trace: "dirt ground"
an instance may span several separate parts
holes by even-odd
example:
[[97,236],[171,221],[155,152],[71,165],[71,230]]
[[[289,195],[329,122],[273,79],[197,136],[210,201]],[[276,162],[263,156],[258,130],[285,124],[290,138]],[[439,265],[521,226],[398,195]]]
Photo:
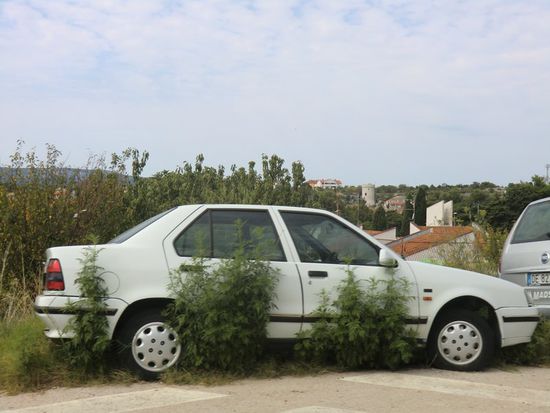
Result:
[[160,383],[141,383],[124,386],[103,386],[79,388],[56,388],[43,392],[0,397],[0,412],[8,411],[21,413],[110,412],[143,412],[158,413],[159,408],[168,409],[172,412],[238,412],[335,413],[358,412],[484,412],[550,412],[550,368],[519,368],[511,371],[489,370],[484,372],[466,373],[452,372],[433,369],[411,369],[394,373],[373,371],[363,372],[331,373],[310,377],[286,377],[275,379],[251,379],[218,386],[179,386]]

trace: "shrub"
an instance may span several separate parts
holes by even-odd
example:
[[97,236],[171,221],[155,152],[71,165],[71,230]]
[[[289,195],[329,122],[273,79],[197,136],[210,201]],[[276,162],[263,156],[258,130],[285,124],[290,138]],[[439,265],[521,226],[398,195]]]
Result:
[[473,243],[469,242],[455,241],[448,244],[438,250],[441,265],[468,270],[491,275],[497,275],[499,262],[504,243],[508,234],[506,230],[495,229],[487,225],[482,228],[476,228],[475,233],[476,238]]
[[219,266],[211,271],[206,268],[204,260],[200,258],[194,258],[193,265],[185,266],[173,274],[169,288],[176,300],[168,307],[166,314],[170,324],[175,328],[182,346],[182,358],[179,365],[189,368],[217,369],[234,372],[249,372],[261,357],[266,337],[266,330],[273,301],[276,282],[276,272],[265,261],[249,259],[242,241],[233,259],[223,260]]
[[538,325],[532,337],[531,342],[515,346],[502,348],[500,356],[500,360],[504,363],[522,365],[542,365],[550,363],[550,320],[543,320]]
[[299,334],[300,341],[295,348],[299,358],[320,363],[335,362],[342,367],[352,369],[365,367],[370,368],[386,368],[395,369],[412,359],[415,345],[414,335],[406,326],[408,296],[403,294],[408,288],[406,280],[392,276],[386,280],[369,279],[366,290],[361,286],[351,268],[347,268],[347,277],[338,288],[338,296],[331,309],[328,296],[325,291],[321,297],[321,304],[316,314],[321,319],[313,325],[312,329]]
[[10,323],[3,322],[0,326],[0,388],[12,394],[23,390],[36,390],[45,386],[53,381],[59,358],[53,345],[44,335],[42,322],[33,316]]
[[81,261],[82,267],[75,282],[79,288],[81,299],[70,304],[67,308],[67,312],[76,314],[70,319],[67,329],[71,336],[65,347],[68,354],[68,360],[71,365],[87,373],[92,373],[102,371],[105,365],[105,355],[110,343],[108,332],[108,323],[106,315],[106,305],[103,298],[107,296],[107,289],[104,282],[99,273],[103,269],[96,264],[100,250],[94,246],[85,248]]

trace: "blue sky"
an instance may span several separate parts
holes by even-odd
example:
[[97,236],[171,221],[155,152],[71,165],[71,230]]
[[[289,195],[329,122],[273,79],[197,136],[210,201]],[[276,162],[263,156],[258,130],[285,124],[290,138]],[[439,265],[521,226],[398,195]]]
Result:
[[0,4],[0,164],[7,164],[19,138],[41,152],[46,142],[56,145],[69,165],[82,166],[90,154],[111,154],[130,146],[151,152],[147,173],[173,168],[203,152],[209,165],[243,165],[266,154],[277,154],[288,161],[302,160],[309,178],[336,177],[348,184],[373,183],[378,184],[465,183],[487,181],[505,184],[544,174],[550,152],[550,1],[519,1],[306,1],[122,1],[2,0]]

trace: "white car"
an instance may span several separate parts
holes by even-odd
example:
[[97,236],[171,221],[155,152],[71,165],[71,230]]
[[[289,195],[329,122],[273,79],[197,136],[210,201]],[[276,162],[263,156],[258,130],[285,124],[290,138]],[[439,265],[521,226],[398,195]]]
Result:
[[529,298],[538,309],[541,315],[550,316],[550,197],[531,202],[522,213],[512,229],[504,245],[500,265],[500,277],[524,287]]
[[[268,328],[269,339],[276,340],[295,339],[297,333],[310,327],[319,304],[321,291],[326,290],[335,297],[336,287],[346,276],[346,263],[349,259],[358,279],[383,278],[396,276],[408,279],[410,290],[403,292],[410,296],[407,324],[415,331],[420,342],[427,345],[430,356],[438,367],[460,370],[477,370],[487,365],[496,348],[529,342],[539,319],[538,310],[530,306],[522,288],[512,283],[489,276],[445,267],[405,261],[385,246],[339,216],[322,210],[276,206],[227,205],[190,205],[178,207],[160,214],[122,234],[101,248],[98,265],[104,269],[102,276],[108,285],[109,295],[106,299],[110,337],[125,344],[125,355],[130,367],[146,375],[162,372],[174,365],[182,353],[176,334],[164,320],[162,310],[171,300],[168,288],[170,271],[190,262],[197,251],[197,234],[202,234],[212,264],[231,256],[237,237],[236,221],[241,221],[243,233],[251,237],[261,231],[263,240],[271,241],[265,257],[279,273],[275,305]],[[64,311],[66,304],[79,299],[79,291],[75,283],[83,250],[82,246],[48,248],[43,293],[35,300],[35,310],[46,326],[45,334],[51,338],[66,338],[65,328],[71,316]]]

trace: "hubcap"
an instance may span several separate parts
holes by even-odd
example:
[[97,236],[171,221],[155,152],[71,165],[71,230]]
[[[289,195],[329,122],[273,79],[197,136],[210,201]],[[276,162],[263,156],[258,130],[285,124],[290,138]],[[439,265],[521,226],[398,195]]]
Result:
[[465,365],[474,362],[480,355],[482,351],[483,343],[482,337],[478,329],[471,323],[464,321],[453,321],[445,326],[440,332],[438,338],[438,346],[439,354],[448,362],[455,365]]
[[167,325],[162,322],[152,322],[141,327],[136,333],[132,341],[132,353],[135,360],[143,369],[153,372],[162,372],[175,364],[179,357],[181,350],[181,346],[178,342],[176,333]]

